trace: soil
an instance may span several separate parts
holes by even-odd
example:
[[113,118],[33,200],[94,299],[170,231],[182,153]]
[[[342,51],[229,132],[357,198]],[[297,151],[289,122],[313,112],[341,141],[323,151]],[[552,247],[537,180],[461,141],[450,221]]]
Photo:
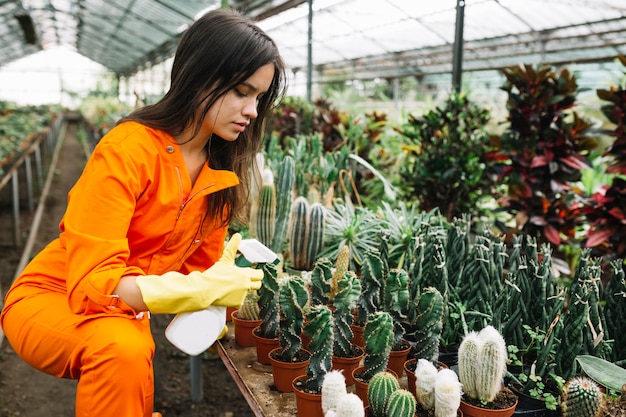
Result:
[[[190,358],[169,343],[164,335],[164,330],[174,316],[156,315],[152,318],[153,334],[157,348],[154,361],[155,375],[155,411],[161,412],[164,417],[254,417],[253,413],[218,355],[209,351],[202,355],[202,400],[191,401]],[[55,378],[32,368],[17,356],[8,342],[0,332],[0,417],[40,417],[44,415],[70,417],[75,414],[74,404],[76,389],[76,381]],[[36,253],[57,236],[59,221],[63,215],[68,192],[80,174],[84,165],[85,155],[83,147],[76,138],[78,124],[69,124],[49,192],[45,200],[45,209],[37,232],[32,244],[31,255]],[[20,219],[22,243],[16,247],[13,241],[13,220],[11,208],[11,181],[0,192],[0,291],[2,299],[12,281],[20,261],[35,214],[22,207]],[[20,178],[25,178],[20,171]]]

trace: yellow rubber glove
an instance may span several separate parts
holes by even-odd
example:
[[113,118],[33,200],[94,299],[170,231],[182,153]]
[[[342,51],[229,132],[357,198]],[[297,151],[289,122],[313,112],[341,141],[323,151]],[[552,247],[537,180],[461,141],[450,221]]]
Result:
[[141,292],[144,302],[152,313],[159,314],[174,314],[184,312],[203,310],[211,305],[231,307],[239,307],[242,303],[249,290],[258,290],[261,286],[263,271],[250,268],[241,268],[234,264],[235,256],[242,236],[237,233],[229,241],[220,260],[203,272],[195,271],[186,275],[176,272],[169,272],[159,276],[153,275],[137,277],[136,282]]

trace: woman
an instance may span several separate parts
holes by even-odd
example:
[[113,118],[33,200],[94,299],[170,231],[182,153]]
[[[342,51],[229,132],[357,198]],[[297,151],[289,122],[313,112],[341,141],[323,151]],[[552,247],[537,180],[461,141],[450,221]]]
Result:
[[151,417],[154,393],[152,361],[154,349],[147,312],[169,314],[203,309],[211,305],[238,307],[248,290],[261,287],[262,271],[236,267],[233,262],[240,236],[233,236],[224,250],[229,223],[244,218],[251,165],[260,147],[265,116],[284,91],[284,65],[275,44],[261,29],[233,11],[215,10],[196,21],[181,38],[173,63],[170,89],[158,103],[141,108],[121,120],[99,143],[69,196],[67,210],[60,224],[60,235],[31,261],[7,293],[0,323],[14,350],[33,367],[57,377],[77,379],[76,416]]

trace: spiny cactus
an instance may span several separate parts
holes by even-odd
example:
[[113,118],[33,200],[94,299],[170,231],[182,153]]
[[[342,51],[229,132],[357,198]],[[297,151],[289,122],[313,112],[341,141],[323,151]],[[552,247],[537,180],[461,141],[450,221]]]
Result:
[[238,317],[244,320],[260,320],[260,309],[258,303],[260,296],[256,290],[250,290],[246,295],[243,302],[239,308]]
[[331,370],[324,375],[322,384],[321,393],[322,395],[321,400],[322,410],[324,414],[331,410],[335,410],[341,402],[347,393],[346,383],[345,378],[341,371],[335,370]]
[[333,306],[335,310],[333,314],[334,320],[334,333],[335,337],[333,351],[335,356],[342,357],[347,357],[351,354],[353,346],[352,340],[353,334],[351,327],[353,320],[353,312],[360,294],[360,283],[356,275],[353,271],[346,271],[341,279],[339,280],[337,285],[338,289],[333,301]]
[[280,360],[287,362],[291,362],[295,359],[297,354],[302,350],[302,343],[301,336],[304,320],[304,308],[308,302],[308,292],[305,286],[303,277],[298,276],[289,276],[280,281],[279,290],[280,322],[279,342],[282,348]]
[[421,293],[415,303],[414,311],[415,315],[412,321],[410,321],[412,330],[405,337],[415,342],[413,350],[413,357],[418,360],[425,359],[436,365],[438,361],[439,351],[439,344],[443,326],[444,304],[443,295],[434,287],[426,287]]
[[388,312],[378,311],[371,314],[366,322],[363,335],[365,344],[364,371],[361,377],[368,382],[375,374],[386,370],[394,338],[393,319]]
[[563,393],[562,412],[564,417],[598,417],[604,415],[603,411],[604,405],[604,397],[597,384],[589,378],[585,377],[574,377],[568,381],[564,387]]
[[416,400],[412,393],[405,389],[398,389],[391,394],[388,400],[385,417],[412,417],[415,415],[416,407]]
[[276,265],[267,262],[263,267],[264,274],[261,288],[259,290],[259,297],[258,301],[259,311],[259,316],[262,321],[260,325],[260,336],[266,338],[274,338],[278,337],[280,319],[279,300],[279,295],[278,272]]
[[275,231],[276,205],[276,192],[274,182],[274,178],[271,170],[268,168],[263,171],[263,177],[262,184],[259,195],[259,199],[257,211],[255,228],[257,239],[266,246],[270,247]]
[[401,322],[405,321],[409,303],[408,273],[403,269],[397,268],[393,268],[388,272],[383,291],[384,295],[383,300],[383,309],[389,313],[392,317],[394,322],[394,340],[392,349],[401,349],[406,342],[404,338],[405,334],[405,329]]
[[399,383],[395,375],[387,371],[382,371],[373,375],[369,382],[367,390],[367,396],[370,407],[370,410],[373,417],[385,417],[388,401],[392,393],[400,389]]
[[363,264],[361,268],[361,275],[360,279],[361,285],[361,295],[358,301],[357,312],[357,324],[363,326],[368,319],[370,314],[380,310],[382,294],[382,289],[386,278],[383,274],[383,263],[380,256],[380,252],[376,249],[368,249],[364,255]]
[[472,331],[462,340],[458,353],[458,361],[459,377],[463,385],[465,393],[470,397],[485,402],[492,402],[501,389],[506,367],[507,351],[505,342],[500,333],[491,326],[487,326],[478,333]]
[[311,305],[327,305],[330,300],[330,296],[332,281],[332,264],[330,260],[324,257],[321,257],[315,263],[311,275]]
[[457,374],[449,368],[443,368],[437,374],[435,384],[435,417],[456,417],[460,405],[462,394],[462,386],[459,381]]
[[416,364],[415,373],[416,396],[423,409],[428,410],[434,409],[435,405],[435,384],[438,371],[435,365],[427,359],[418,359]]
[[328,306],[324,305],[314,305],[307,316],[308,321],[304,328],[305,333],[310,339],[309,349],[312,353],[306,371],[307,378],[306,383],[306,388],[311,391],[320,394],[325,374],[331,370],[334,339],[333,328],[333,319],[332,314]]
[[310,269],[314,264],[323,248],[324,242],[324,235],[325,217],[326,209],[321,203],[317,202],[310,205],[309,210],[308,239],[306,247],[306,254],[305,259],[306,265],[306,269]]
[[361,399],[355,393],[349,393],[343,397],[340,403],[335,410],[329,410],[325,415],[325,417],[365,417],[365,412],[363,403]]
[[626,360],[626,332],[622,331],[624,320],[626,316],[626,280],[622,260],[615,260],[611,262],[611,274],[604,291],[606,326],[607,336],[614,340],[612,355],[613,361]]
[[289,248],[289,258],[292,268],[299,270],[307,270],[306,259],[306,250],[308,239],[309,207],[309,203],[305,197],[299,195],[293,203],[291,210]]
[[337,286],[337,282],[343,277],[344,273],[348,271],[350,262],[350,247],[346,244],[342,244],[339,248],[337,258],[335,262],[335,267],[332,278],[330,299],[333,299],[335,295],[338,290]]
[[277,201],[276,206],[276,213],[275,228],[273,238],[270,247],[275,253],[284,253],[284,246],[285,238],[287,234],[287,230],[293,196],[293,192],[295,180],[295,160],[289,155],[285,155],[278,169],[278,176],[276,188]]

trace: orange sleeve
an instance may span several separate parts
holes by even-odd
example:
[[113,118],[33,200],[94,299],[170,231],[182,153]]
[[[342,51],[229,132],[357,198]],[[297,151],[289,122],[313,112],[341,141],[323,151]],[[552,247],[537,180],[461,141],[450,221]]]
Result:
[[227,227],[222,227],[212,231],[209,235],[204,238],[203,242],[184,263],[180,271],[182,273],[186,274],[192,271],[204,271],[218,261],[222,254],[224,249],[224,245],[227,232]]
[[143,174],[134,161],[137,157],[129,158],[121,148],[114,144],[102,144],[96,148],[83,173],[69,194],[67,211],[61,223],[61,242],[66,247],[67,283],[68,299],[71,310],[76,313],[88,314],[102,312],[111,312],[117,308],[130,309],[116,297],[111,295],[119,280],[123,275],[135,275],[144,273],[140,268],[128,266],[127,262],[130,252],[127,237],[128,228],[134,212],[136,199],[141,190],[142,178]]

